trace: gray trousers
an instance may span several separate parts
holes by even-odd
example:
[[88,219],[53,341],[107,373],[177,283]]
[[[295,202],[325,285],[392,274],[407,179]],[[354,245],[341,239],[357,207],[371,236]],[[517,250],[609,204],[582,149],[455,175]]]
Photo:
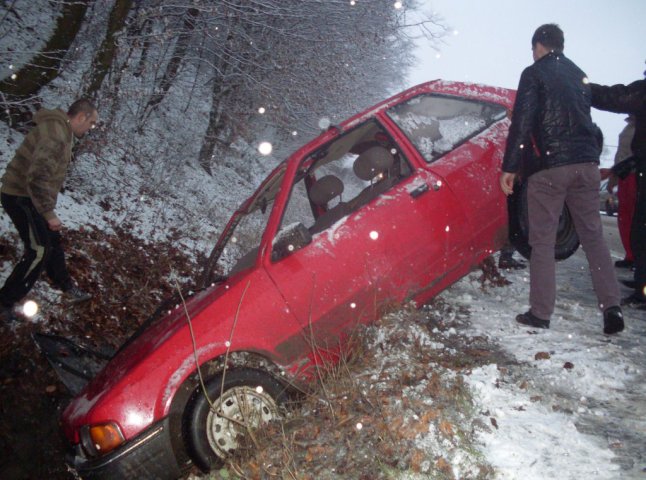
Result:
[[529,243],[532,248],[530,263],[530,311],[538,318],[549,320],[554,310],[556,292],[555,265],[554,250],[559,219],[564,203],[568,206],[582,247],[586,255],[599,308],[603,310],[620,304],[620,292],[609,250],[604,239],[599,209],[599,197],[600,175],[598,165],[591,162],[557,167],[540,171],[528,178],[528,201]]

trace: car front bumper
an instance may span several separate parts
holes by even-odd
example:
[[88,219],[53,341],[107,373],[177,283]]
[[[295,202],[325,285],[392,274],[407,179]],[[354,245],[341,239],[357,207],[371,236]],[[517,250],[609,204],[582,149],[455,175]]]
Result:
[[75,468],[80,476],[86,480],[104,480],[120,478],[173,480],[181,475],[171,443],[169,423],[168,416],[166,418],[156,423],[136,437],[115,450],[99,458],[90,458],[85,455],[80,446],[76,446],[76,450],[72,458],[68,458],[68,463]]

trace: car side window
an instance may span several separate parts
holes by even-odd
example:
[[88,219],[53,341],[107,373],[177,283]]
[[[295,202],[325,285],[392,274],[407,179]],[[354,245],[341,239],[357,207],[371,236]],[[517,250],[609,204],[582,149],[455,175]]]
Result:
[[[303,160],[301,172],[292,188],[275,243],[285,236],[287,231],[294,230],[296,225],[301,225],[312,235],[325,231],[333,225],[386,191],[411,173],[412,169],[397,144],[378,122],[370,120],[317,150]],[[301,228],[295,230],[302,232]]]
[[386,113],[404,133],[426,161],[431,163],[485,129],[495,122],[506,117],[506,109],[500,105],[442,95],[425,94],[414,97],[389,109]]

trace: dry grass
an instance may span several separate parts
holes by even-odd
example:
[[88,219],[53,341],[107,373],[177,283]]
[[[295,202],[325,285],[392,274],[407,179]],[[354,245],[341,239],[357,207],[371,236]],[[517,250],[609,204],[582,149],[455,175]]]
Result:
[[224,468],[201,478],[216,479],[290,479],[295,480],[423,478],[444,479],[493,479],[493,471],[479,453],[474,434],[477,429],[490,428],[480,421],[471,395],[463,380],[463,375],[476,366],[495,361],[495,349],[482,338],[469,339],[446,333],[458,322],[466,321],[467,312],[457,310],[437,299],[433,304],[420,310],[410,307],[387,315],[376,324],[356,332],[352,356],[345,355],[338,364],[323,365],[318,386],[292,408],[284,420],[255,433],[255,440],[261,448],[249,448],[246,453],[230,460]]

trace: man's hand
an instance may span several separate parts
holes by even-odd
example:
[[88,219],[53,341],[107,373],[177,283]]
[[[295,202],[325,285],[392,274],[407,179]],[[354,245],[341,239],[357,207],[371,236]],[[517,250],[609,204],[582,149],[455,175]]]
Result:
[[48,226],[48,228],[52,231],[60,231],[62,227],[62,222],[57,218],[52,218],[47,220]]
[[502,190],[504,194],[508,196],[512,194],[513,192],[514,183],[516,175],[515,173],[503,172],[500,178],[500,185]]
[[607,192],[611,194],[615,193],[614,192],[614,188],[618,185],[618,177],[614,174],[611,173],[609,177],[608,176],[608,181],[606,187]]

